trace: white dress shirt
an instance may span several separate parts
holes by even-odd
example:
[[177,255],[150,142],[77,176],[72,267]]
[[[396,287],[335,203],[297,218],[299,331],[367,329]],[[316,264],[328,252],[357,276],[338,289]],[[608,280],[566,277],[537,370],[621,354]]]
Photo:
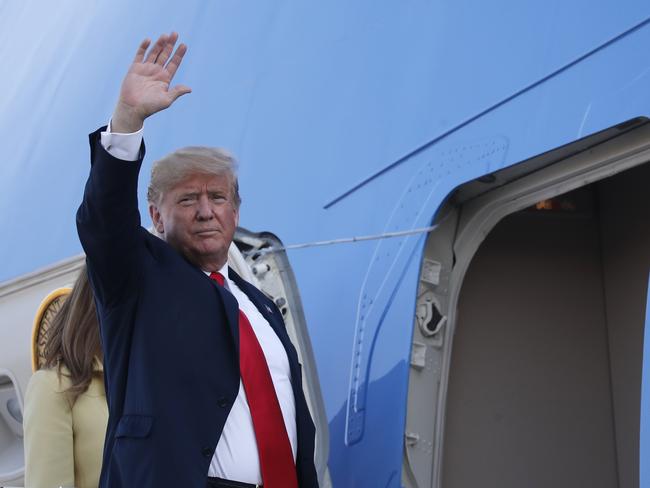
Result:
[[[244,389],[240,379],[239,391],[225,424],[214,455],[211,461],[207,476],[216,477],[254,484],[262,483],[257,445],[249,407]],[[264,353],[279,402],[295,462],[297,445],[297,430],[295,418],[295,404],[287,355],[283,345],[267,321],[248,297],[235,283],[228,278],[227,262],[219,271],[225,278],[224,286],[235,298],[248,319]],[[110,133],[110,128],[100,134],[102,146],[114,157],[128,161],[137,161],[140,146],[143,136],[143,129],[131,134]],[[203,271],[209,275],[210,271]]]

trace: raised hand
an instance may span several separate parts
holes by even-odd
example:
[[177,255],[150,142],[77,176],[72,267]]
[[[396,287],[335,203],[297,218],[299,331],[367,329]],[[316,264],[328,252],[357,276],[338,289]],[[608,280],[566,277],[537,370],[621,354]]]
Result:
[[122,83],[120,94],[111,122],[111,130],[115,132],[130,133],[139,130],[142,126],[145,119],[156,112],[166,109],[178,98],[183,95],[191,92],[190,88],[184,85],[177,85],[170,89],[170,84],[187,50],[187,46],[181,43],[173,54],[175,44],[178,38],[177,32],[169,35],[162,34],[147,54],[150,43],[149,39],[144,40],[140,45],[133,61]]

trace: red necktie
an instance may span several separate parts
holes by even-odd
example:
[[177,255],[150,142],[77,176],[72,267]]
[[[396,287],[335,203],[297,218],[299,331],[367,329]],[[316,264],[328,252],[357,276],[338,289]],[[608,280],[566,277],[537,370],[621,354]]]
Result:
[[[239,309],[240,367],[241,377],[251,414],[258,450],[263,484],[265,488],[297,488],[298,484],[291,446],[284,422],[280,406],[264,354],[249,321],[243,312]],[[219,273],[211,273],[210,278],[224,286],[224,277]]]

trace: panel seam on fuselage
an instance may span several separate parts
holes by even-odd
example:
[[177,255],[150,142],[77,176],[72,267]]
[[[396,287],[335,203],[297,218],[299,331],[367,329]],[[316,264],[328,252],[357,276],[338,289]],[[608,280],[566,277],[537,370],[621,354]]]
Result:
[[650,24],[650,16],[641,22],[610,39],[591,50],[536,81],[530,84],[465,120],[448,130],[425,143],[381,169],[324,205],[323,209],[327,210],[377,178],[398,166],[412,157],[418,154],[482,117],[555,77],[590,57],[640,29]]

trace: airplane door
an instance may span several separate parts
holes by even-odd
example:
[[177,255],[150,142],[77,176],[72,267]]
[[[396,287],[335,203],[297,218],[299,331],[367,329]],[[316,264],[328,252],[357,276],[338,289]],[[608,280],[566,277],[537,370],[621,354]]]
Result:
[[[550,164],[547,154],[458,186],[437,212],[423,252],[413,329],[407,417],[405,426],[402,483],[406,488],[486,486],[577,486],[650,486],[650,295],[648,291],[648,221],[647,186],[650,156],[637,148],[647,146],[647,126],[591,145],[589,151],[559,148],[557,163]],[[622,161],[627,166],[611,169]]]
[[648,289],[648,293],[646,305],[646,313],[643,360],[641,413],[640,426],[640,455],[639,459],[640,465],[640,487],[646,487],[650,486],[650,279],[649,277]]
[[229,252],[229,265],[246,280],[252,283],[273,300],[283,316],[289,336],[297,350],[303,373],[303,389],[316,429],[315,464],[321,488],[330,488],[331,484],[327,463],[329,452],[329,430],[311,343],[295,278],[285,251],[268,251],[272,249],[282,248],[282,243],[274,234],[266,232],[254,233],[238,228]]

